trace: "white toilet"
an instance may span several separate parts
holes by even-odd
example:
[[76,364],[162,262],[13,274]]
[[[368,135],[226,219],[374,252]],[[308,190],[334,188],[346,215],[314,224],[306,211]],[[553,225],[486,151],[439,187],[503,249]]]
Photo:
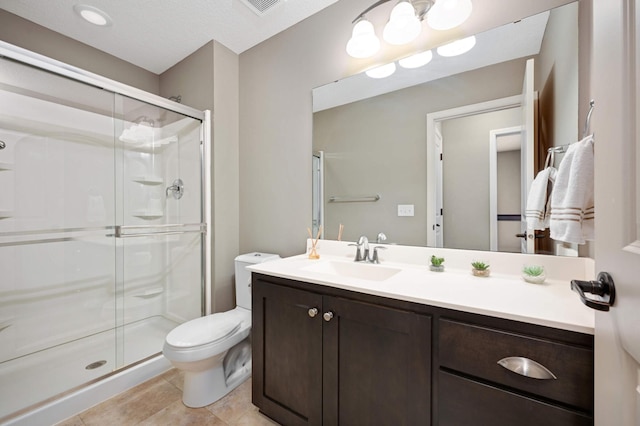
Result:
[[236,309],[225,312],[212,314],[185,322],[174,329],[167,335],[163,348],[163,354],[178,369],[184,371],[183,401],[187,407],[203,407],[216,401],[228,393],[251,375],[251,350],[249,337],[251,325],[251,273],[245,268],[250,265],[278,259],[278,255],[256,252],[237,256],[235,262]]

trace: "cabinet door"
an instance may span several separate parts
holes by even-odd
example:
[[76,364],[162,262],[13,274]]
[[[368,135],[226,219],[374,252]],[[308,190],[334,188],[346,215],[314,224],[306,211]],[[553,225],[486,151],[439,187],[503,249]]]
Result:
[[[252,294],[253,342],[253,390],[252,401],[265,414],[286,425],[320,425],[322,421],[322,330],[321,309],[322,297],[317,294],[269,283],[256,278],[254,274]],[[310,316],[309,309],[317,309],[318,315]]]
[[323,341],[323,425],[430,425],[431,318],[409,312],[343,299],[325,296],[323,300],[324,314],[330,313],[332,318],[324,317]]

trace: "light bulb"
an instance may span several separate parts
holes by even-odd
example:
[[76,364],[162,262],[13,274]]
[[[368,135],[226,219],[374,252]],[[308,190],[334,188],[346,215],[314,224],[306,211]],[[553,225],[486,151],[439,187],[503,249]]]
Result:
[[347,53],[354,58],[367,58],[372,56],[379,50],[380,44],[379,40],[375,35],[373,25],[368,21],[364,19],[358,21],[354,27],[352,32],[352,36],[348,42],[346,48]]
[[453,28],[460,25],[469,18],[472,11],[472,5],[471,0],[436,0],[436,2],[427,14],[427,22],[430,27],[437,30],[445,30]]
[[395,72],[396,68],[395,63],[392,62],[366,71],[366,75],[372,78],[378,79],[387,77],[391,75]]
[[432,60],[433,56],[431,49],[427,51],[418,53],[408,57],[399,60],[398,63],[401,67],[409,69],[417,68],[423,66],[427,64]]
[[439,47],[437,49],[437,53],[442,56],[446,57],[450,57],[460,55],[467,52],[473,48],[476,44],[476,40],[475,36],[471,36],[466,38],[455,41]]
[[389,20],[385,26],[383,32],[383,37],[386,42],[395,45],[400,45],[408,43],[416,39],[420,33],[422,28],[421,22],[416,16],[414,6],[406,1],[401,1],[392,9]]

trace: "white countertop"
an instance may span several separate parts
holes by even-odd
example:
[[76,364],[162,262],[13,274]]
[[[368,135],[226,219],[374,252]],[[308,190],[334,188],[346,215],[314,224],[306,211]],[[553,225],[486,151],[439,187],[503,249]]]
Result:
[[[491,259],[492,275],[486,278],[472,276],[469,268],[458,262],[449,266],[445,260],[445,272],[431,272],[426,261],[421,264],[382,260],[380,265],[364,264],[368,271],[378,268],[372,279],[365,279],[328,272],[321,272],[339,263],[346,263],[345,268],[352,268],[354,247],[350,247],[348,255],[341,246],[336,250],[326,250],[318,260],[312,260],[305,254],[249,266],[251,271],[273,276],[308,282],[368,294],[490,316],[590,334],[594,334],[594,311],[582,304],[578,295],[570,290],[570,281],[564,278],[559,279],[549,274],[549,267],[545,284],[533,284],[525,282],[519,275],[513,273],[513,256],[504,256],[504,269],[511,273],[500,273],[501,254],[486,252]],[[473,252],[440,249],[440,255],[445,251],[449,259],[464,256],[476,256],[485,252]],[[544,263],[546,257],[549,262],[558,262],[557,258],[550,256],[536,256],[537,264]],[[567,260],[567,269],[575,268],[577,259]],[[396,272],[393,276],[380,280],[386,272]],[[573,276],[577,279],[592,279],[588,276]],[[415,249],[424,251],[425,247]]]

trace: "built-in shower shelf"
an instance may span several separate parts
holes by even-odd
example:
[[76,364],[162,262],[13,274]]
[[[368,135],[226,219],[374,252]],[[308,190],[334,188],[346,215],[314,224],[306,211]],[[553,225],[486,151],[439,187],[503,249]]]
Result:
[[4,219],[13,217],[14,216],[14,212],[10,210],[4,210],[0,209],[0,219]]
[[138,176],[134,176],[133,175],[132,180],[143,184],[152,185],[157,185],[161,184],[165,181],[162,177],[154,175],[140,175]]
[[137,151],[149,151],[157,149],[160,149],[173,143],[177,143],[179,140],[177,136],[168,136],[170,137],[154,140],[145,140],[143,141],[139,140],[121,139],[122,141],[131,144],[127,148]]
[[178,137],[174,135],[168,137],[166,137],[153,142],[153,147],[158,147],[163,145],[167,145],[173,143],[175,143],[179,141]]
[[142,218],[149,219],[159,218],[164,216],[164,212],[163,212],[159,210],[137,210],[132,213],[133,217],[134,216]]
[[132,296],[138,298],[147,299],[152,298],[161,295],[164,291],[165,290],[161,287],[157,287],[155,288],[149,289],[141,293],[139,293]]
[[14,164],[12,163],[4,162],[0,162],[0,171],[2,171],[13,170]]

